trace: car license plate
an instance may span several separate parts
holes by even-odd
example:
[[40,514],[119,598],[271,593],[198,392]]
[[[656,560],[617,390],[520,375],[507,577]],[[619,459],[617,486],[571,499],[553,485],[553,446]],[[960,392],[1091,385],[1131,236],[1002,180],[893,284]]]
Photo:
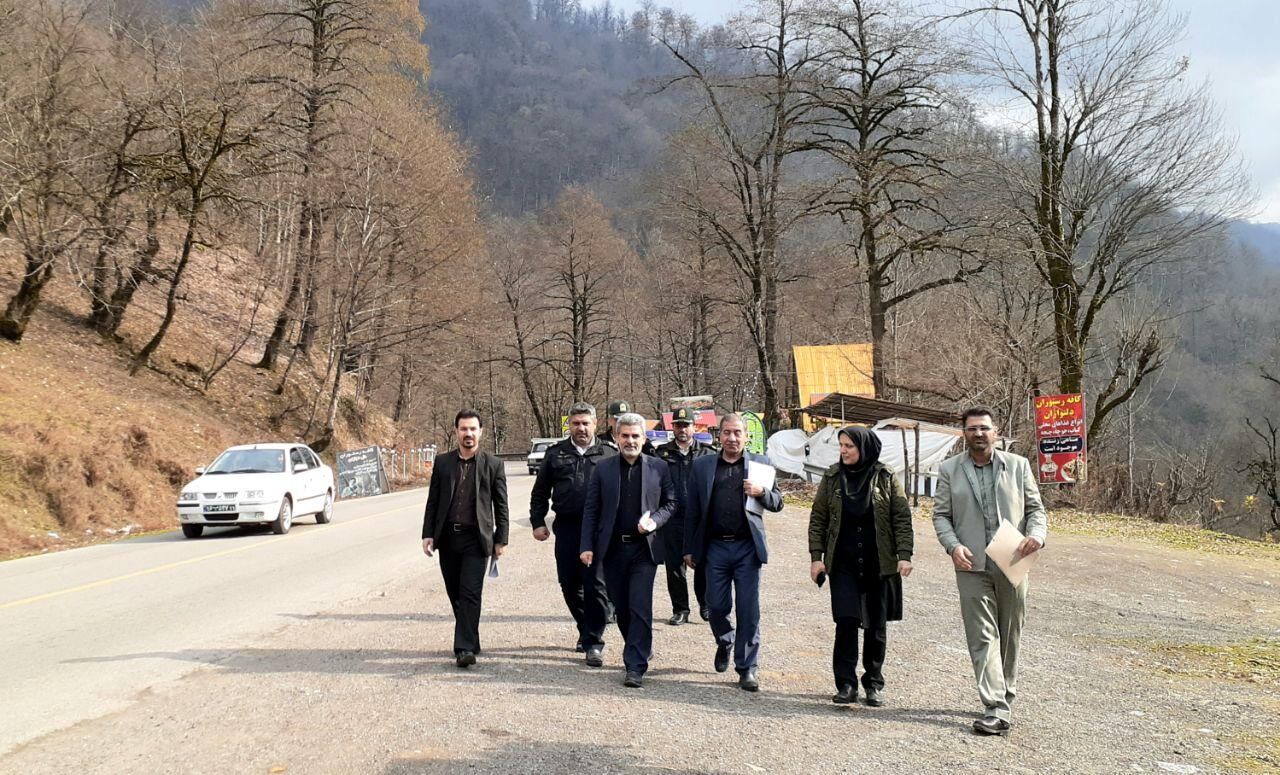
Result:
[[210,505],[205,505],[203,509],[205,513],[221,513],[234,512],[237,507],[233,504],[214,504]]

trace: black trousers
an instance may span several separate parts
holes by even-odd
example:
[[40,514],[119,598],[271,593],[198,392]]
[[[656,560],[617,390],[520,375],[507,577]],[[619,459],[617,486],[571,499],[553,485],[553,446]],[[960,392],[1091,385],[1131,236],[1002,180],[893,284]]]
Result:
[[[856,671],[858,660],[858,635],[862,627],[858,618],[842,617],[836,620],[836,629],[833,653],[833,669],[836,687],[856,686],[858,682]],[[862,654],[863,675],[861,682],[864,688],[881,690],[885,687],[882,671],[887,651],[887,626],[882,621],[877,628],[862,631],[864,635]]]
[[[687,614],[691,613],[686,571],[683,559],[683,525],[668,523],[657,534],[663,540],[665,556],[664,561],[667,589],[671,601],[673,614]],[[700,563],[694,570],[694,589],[699,608],[705,607],[706,586],[705,569]]]
[[642,538],[625,544],[615,538],[603,562],[611,600],[615,603],[618,628],[624,639],[623,661],[627,671],[643,675],[647,670],[652,651],[652,610],[653,590],[657,567],[652,558],[647,541]]
[[578,641],[585,648],[604,645],[604,632],[606,625],[607,591],[603,573],[598,562],[590,567],[583,566],[579,556],[581,536],[580,523],[566,523],[554,538],[554,550],[558,580],[564,600],[578,629]]
[[440,541],[439,562],[447,594],[451,604],[455,620],[454,641],[453,647],[455,655],[463,651],[480,652],[479,624],[481,612],[482,590],[488,566],[489,558],[475,529],[454,533],[451,525],[446,525]]

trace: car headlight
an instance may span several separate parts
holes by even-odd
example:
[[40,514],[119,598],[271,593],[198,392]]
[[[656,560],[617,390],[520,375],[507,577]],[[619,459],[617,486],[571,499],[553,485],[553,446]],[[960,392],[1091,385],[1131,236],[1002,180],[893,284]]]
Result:
[[196,492],[182,492],[180,495],[180,500],[185,501],[194,501],[198,499]]
[[244,497],[247,499],[261,499],[265,497],[265,494],[263,490],[250,490],[244,492]]

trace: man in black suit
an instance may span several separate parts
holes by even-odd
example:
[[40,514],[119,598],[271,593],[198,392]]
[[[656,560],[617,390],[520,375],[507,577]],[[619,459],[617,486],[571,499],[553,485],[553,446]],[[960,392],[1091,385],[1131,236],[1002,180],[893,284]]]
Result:
[[505,470],[502,460],[479,450],[483,422],[475,410],[464,409],[455,416],[455,432],[459,448],[436,458],[431,476],[422,532],[423,551],[429,558],[438,549],[442,576],[455,618],[454,650],[457,666],[465,668],[473,665],[480,650],[479,631],[482,589],[490,557],[499,558],[508,542],[509,518]]
[[[757,667],[759,647],[759,571],[768,558],[763,511],[779,512],[783,501],[775,480],[768,490],[750,479],[750,462],[773,467],[767,457],[744,452],[746,437],[745,421],[735,412],[722,418],[719,432],[722,454],[702,457],[694,461],[686,512],[684,559],[688,566],[706,565],[706,598],[710,613],[711,628],[717,644],[714,665],[716,672],[727,672],[731,650],[741,689],[754,692],[759,690]],[[736,608],[736,630],[729,617]]]
[[669,519],[676,505],[674,485],[664,462],[641,452],[645,434],[644,419],[638,414],[624,413],[617,420],[613,434],[619,448],[619,455],[603,459],[596,466],[589,483],[583,516],[580,559],[585,566],[602,563],[610,599],[617,610],[617,623],[624,640],[625,686],[635,688],[642,685],[652,650],[652,598],[656,569],[662,561],[662,543],[654,535]]

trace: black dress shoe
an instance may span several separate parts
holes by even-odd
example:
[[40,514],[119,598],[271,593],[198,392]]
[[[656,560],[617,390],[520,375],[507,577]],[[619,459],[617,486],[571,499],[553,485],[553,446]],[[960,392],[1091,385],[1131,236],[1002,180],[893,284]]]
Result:
[[603,664],[602,651],[602,647],[598,646],[591,646],[586,649],[586,654],[585,661],[588,666],[593,667],[601,667]]
[[701,606],[699,610],[699,615],[703,621],[709,621],[710,617],[710,612],[708,606]]
[[643,676],[638,673],[627,671],[623,683],[624,686],[630,688],[640,688],[643,684]]
[[991,736],[1007,736],[1011,729],[1011,723],[1005,720],[993,717],[985,717],[974,721],[972,726],[975,733]]
[[466,668],[476,664],[476,658],[473,652],[464,650],[459,652],[456,657],[456,663],[459,668]]
[[667,622],[668,625],[677,626],[683,623],[689,623],[689,616],[688,612],[679,612],[672,615]]
[[873,688],[868,688],[865,693],[865,705],[872,707],[880,707],[884,705],[884,700],[880,690]]
[[729,664],[729,660],[732,649],[732,645],[718,645],[714,659],[714,667],[717,673],[722,673],[727,671]]
[[759,689],[759,683],[756,668],[751,668],[740,676],[739,685],[740,689],[751,692],[757,692]]
[[832,702],[839,704],[852,704],[857,702],[857,691],[854,685],[850,685],[846,684],[838,689],[835,695],[832,696]]

